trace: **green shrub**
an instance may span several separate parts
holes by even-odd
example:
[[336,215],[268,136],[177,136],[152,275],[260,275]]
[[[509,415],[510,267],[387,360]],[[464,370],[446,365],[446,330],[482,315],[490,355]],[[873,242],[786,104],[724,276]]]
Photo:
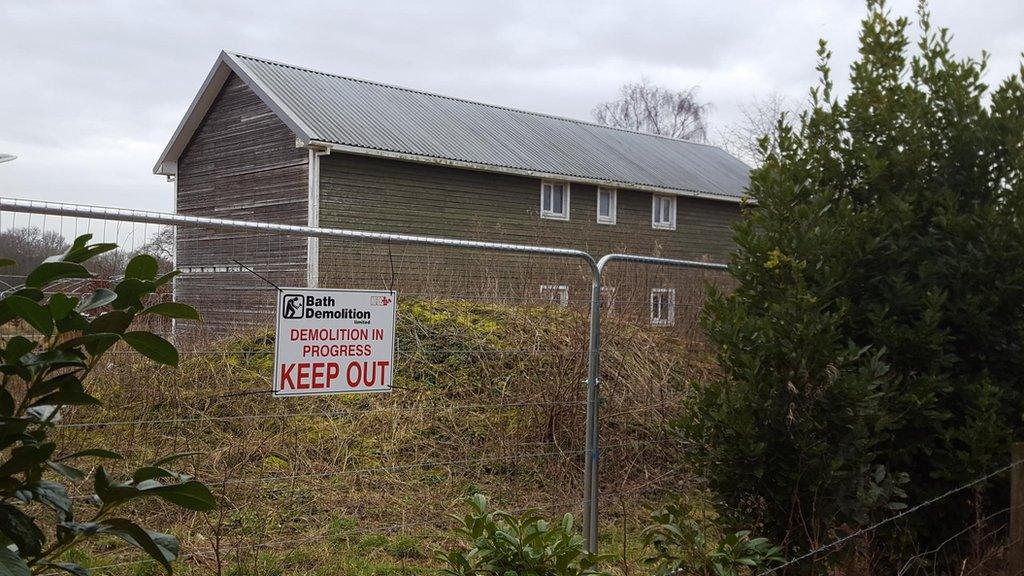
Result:
[[689,576],[742,576],[759,572],[782,562],[781,548],[771,545],[766,538],[750,538],[750,531],[731,532],[723,534],[722,530],[706,512],[681,503],[674,503],[651,513],[653,523],[645,528],[641,534],[644,546],[653,552],[643,560],[646,564],[655,566],[657,576],[681,574]]
[[[913,502],[924,501],[1007,463],[1010,441],[1022,433],[1024,353],[1024,84],[1016,74],[991,91],[983,79],[986,61],[955,57],[947,30],[933,30],[925,7],[919,11],[921,32],[915,46],[908,36],[909,19],[892,17],[882,1],[873,0],[861,31],[859,57],[851,66],[849,95],[834,95],[827,45],[819,50],[820,86],[812,91],[811,109],[792,123],[779,122],[778,147],[752,175],[750,194],[755,201],[734,231],[738,249],[730,268],[739,285],[731,295],[715,294],[707,306],[706,326],[725,376],[698,390],[688,433],[702,448],[690,451],[728,505],[764,523],[767,535],[800,551],[824,543]],[[885,561],[936,546],[976,514],[965,495],[949,498],[875,534],[869,552],[878,573],[895,572]],[[979,496],[998,507],[1006,491],[1000,488]]]
[[605,558],[587,552],[583,538],[574,529],[573,516],[566,513],[558,523],[550,523],[536,512],[530,510],[519,517],[502,511],[487,511],[487,498],[480,493],[466,499],[472,511],[462,517],[452,516],[460,525],[456,531],[464,543],[462,547],[438,554],[438,558],[448,566],[439,572],[444,576],[598,576],[605,574],[597,569],[597,564]]
[[[50,436],[65,407],[97,405],[101,402],[87,392],[84,384],[105,353],[121,342],[160,364],[177,365],[178,353],[172,344],[152,332],[131,329],[135,318],[146,315],[198,319],[195,309],[180,303],[160,303],[147,307],[146,298],[173,278],[173,273],[157,277],[158,263],[152,256],[138,255],[127,264],[123,279],[110,289],[98,288],[85,296],[68,295],[52,288],[60,279],[93,277],[82,264],[98,255],[117,248],[112,244],[90,244],[91,235],[80,236],[63,254],[48,258],[25,277],[25,285],[8,291],[0,300],[0,328],[8,335],[3,338],[0,399],[0,448],[3,452],[0,475],[0,575],[21,576],[59,570],[80,576],[91,572],[69,559],[81,556],[72,552],[84,539],[110,535],[146,552],[171,574],[171,562],[178,556],[179,543],[173,536],[145,529],[118,513],[126,503],[153,497],[190,510],[207,511],[216,505],[208,488],[186,475],[169,470],[166,466],[183,455],[174,455],[135,470],[128,479],[116,479],[101,465],[91,470],[92,504],[86,521],[78,518],[65,484],[83,481],[88,475],[75,463],[84,459],[121,459],[115,452],[94,448],[63,454]],[[39,504],[55,513],[51,523],[38,518]],[[3,260],[0,265],[12,265],[13,261]]]

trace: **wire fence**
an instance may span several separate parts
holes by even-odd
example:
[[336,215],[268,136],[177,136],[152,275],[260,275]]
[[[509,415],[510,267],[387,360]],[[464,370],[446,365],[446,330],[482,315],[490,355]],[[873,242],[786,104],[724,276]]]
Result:
[[[146,505],[138,511],[152,525],[183,536],[182,569],[204,573],[254,562],[284,562],[298,554],[304,567],[331,564],[330,548],[368,546],[366,553],[391,563],[429,564],[432,543],[445,539],[463,496],[483,491],[502,509],[581,514],[587,504],[582,482],[586,460],[587,357],[591,270],[581,261],[556,254],[500,254],[443,246],[412,246],[355,238],[320,239],[319,287],[398,290],[399,297],[393,390],[387,395],[271,398],[272,335],[277,288],[307,285],[305,247],[311,238],[302,234],[171,225],[66,215],[49,203],[48,214],[0,210],[0,247],[19,256],[19,266],[2,271],[0,290],[17,286],[33,263],[62,250],[75,236],[92,233],[96,241],[117,242],[119,249],[90,263],[96,279],[63,281],[54,289],[81,294],[116,283],[126,262],[138,252],[156,256],[163,272],[177,267],[183,273],[156,298],[190,303],[202,313],[203,323],[154,319],[144,327],[176,341],[182,357],[178,370],[157,369],[127,349],[114,348],[93,382],[103,407],[65,409],[55,429],[63,446],[109,448],[126,455],[125,470],[173,452],[199,452],[183,461],[188,471],[211,486],[222,504],[218,513],[207,517]],[[602,291],[603,344],[600,484],[612,490],[601,499],[611,505],[627,485],[637,504],[686,483],[679,444],[672,441],[671,421],[678,415],[684,382],[710,370],[698,321],[706,283],[726,281],[710,271],[623,263],[610,272]],[[91,564],[101,571],[132,573],[142,564],[126,551],[111,547]],[[83,485],[72,496],[86,497],[91,487]],[[630,513],[644,515],[641,504]]]
[[[109,448],[127,455],[126,469],[174,452],[199,452],[184,462],[189,471],[212,487],[222,506],[211,516],[191,515],[147,505],[136,511],[154,525],[184,536],[182,568],[193,573],[289,573],[333,566],[337,556],[370,556],[390,568],[429,565],[431,548],[444,539],[463,496],[484,491],[504,510],[580,514],[589,503],[582,481],[588,451],[586,436],[589,270],[578,261],[558,255],[498,255],[442,246],[406,246],[353,238],[321,242],[318,280],[320,287],[398,290],[400,303],[393,392],[371,397],[271,398],[272,327],[277,287],[304,286],[308,280],[303,248],[310,238],[297,233],[252,232],[46,214],[0,211],[0,246],[21,261],[0,277],[0,292],[18,286],[31,264],[63,249],[74,236],[88,233],[119,245],[119,250],[91,264],[97,279],[63,281],[55,289],[80,294],[113,284],[131,255],[145,252],[158,258],[163,269],[184,271],[157,299],[195,304],[205,319],[200,323],[153,320],[145,327],[175,340],[183,355],[178,370],[156,369],[128,349],[115,349],[93,383],[105,406],[64,410],[55,430],[64,446]],[[601,410],[598,429],[601,448],[600,499],[606,538],[623,545],[645,520],[648,505],[696,484],[684,464],[684,446],[672,432],[689,383],[714,373],[699,324],[709,284],[728,291],[731,282],[721,273],[643,262],[609,262],[602,287]],[[977,513],[969,523],[948,526],[948,537],[902,562],[895,574],[995,574],[1005,570],[1009,519],[1015,507]],[[1012,470],[1018,461],[786,560],[755,575],[800,573],[939,502],[958,496]],[[125,549],[112,546],[87,563],[103,573],[132,574],[149,564]],[[641,552],[631,547],[622,551],[622,573],[636,565]],[[965,559],[956,572],[937,566],[946,556]],[[91,487],[81,485],[72,495],[84,504]]]

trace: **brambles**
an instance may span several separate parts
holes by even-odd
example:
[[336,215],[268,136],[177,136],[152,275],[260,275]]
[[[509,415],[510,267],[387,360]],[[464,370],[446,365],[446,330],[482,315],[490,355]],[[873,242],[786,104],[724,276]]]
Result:
[[[126,479],[115,478],[100,464],[89,474],[77,467],[80,460],[121,460],[121,455],[107,449],[85,448],[66,454],[50,436],[68,407],[100,405],[100,401],[86,391],[85,383],[105,353],[122,342],[152,361],[172,366],[178,363],[178,352],[170,342],[151,332],[132,329],[138,316],[156,315],[168,318],[199,319],[195,310],[184,304],[168,302],[147,306],[147,298],[172,279],[175,273],[158,276],[158,262],[149,255],[137,255],[127,263],[123,279],[111,288],[98,288],[83,294],[67,294],[55,288],[62,279],[93,279],[83,263],[117,248],[114,244],[90,244],[91,235],[83,235],[61,255],[50,257],[26,275],[24,285],[7,293],[0,301],[0,326],[5,334],[2,353],[0,400],[0,449],[5,451],[0,473],[0,574],[22,576],[57,570],[81,576],[91,572],[63,556],[87,538],[112,535],[143,551],[172,573],[171,563],[179,554],[178,540],[170,535],[146,529],[118,514],[128,502],[156,498],[195,512],[214,509],[214,498],[205,485],[166,466],[188,454],[175,454],[137,469]],[[77,518],[67,485],[79,484],[90,476],[92,485],[88,521]],[[54,511],[53,521],[40,518],[35,503]],[[3,260],[0,265],[14,265],[13,260]]]

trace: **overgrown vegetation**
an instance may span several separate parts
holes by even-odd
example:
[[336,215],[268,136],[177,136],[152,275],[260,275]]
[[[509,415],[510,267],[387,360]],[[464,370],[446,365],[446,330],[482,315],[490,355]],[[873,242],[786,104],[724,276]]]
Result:
[[[92,279],[85,265],[92,259],[117,248],[112,244],[90,244],[91,235],[81,236],[60,255],[49,257],[26,274],[23,286],[7,291],[0,301],[0,326],[5,334],[0,371],[3,375],[0,391],[0,446],[0,479],[0,575],[23,576],[57,570],[83,576],[92,572],[75,561],[76,550],[84,540],[104,536],[117,538],[147,553],[169,573],[179,553],[178,540],[172,535],[145,529],[123,514],[128,503],[157,498],[191,511],[209,511],[216,505],[208,488],[190,477],[166,468],[182,454],[161,458],[132,472],[127,480],[112,476],[102,464],[92,468],[90,481],[94,492],[87,498],[87,520],[77,516],[71,492],[81,487],[88,474],[76,467],[82,460],[121,459],[121,455],[107,448],[81,445],[69,450],[52,435],[66,408],[100,405],[100,401],[85,390],[85,384],[106,353],[121,342],[146,357],[164,365],[177,365],[179,355],[172,344],[147,330],[131,330],[137,316],[150,315],[197,319],[195,310],[179,302],[147,305],[148,297],[173,278],[173,273],[158,277],[158,263],[152,256],[138,255],[125,266],[123,279],[110,289],[100,288],[79,297],[50,289],[59,279]],[[40,508],[49,508],[53,518],[46,518]],[[14,266],[14,260],[2,260],[0,266]]]
[[[950,49],[950,32],[933,27],[924,5],[917,14],[921,33],[913,46],[908,35],[909,19],[890,15],[882,1],[872,0],[861,33],[860,55],[851,68],[849,95],[836,97],[826,43],[819,50],[820,85],[812,91],[811,109],[793,123],[779,121],[777,149],[766,148],[765,165],[753,172],[748,217],[735,228],[739,249],[730,267],[740,286],[730,295],[716,294],[709,303],[706,326],[725,376],[700,387],[686,431],[702,448],[691,452],[730,507],[759,523],[792,554],[813,547],[1007,464],[1009,446],[1022,432],[1024,341],[1024,86],[1018,73],[991,90],[984,81],[985,59],[960,59]],[[1005,486],[981,485],[976,491],[954,495],[827,559],[846,562],[854,552],[875,573],[896,573],[895,561],[939,544],[974,517],[1005,505]],[[939,573],[957,558],[951,546],[927,558]]]
[[676,576],[681,574],[697,576],[742,576],[760,572],[782,563],[781,548],[773,545],[764,537],[751,537],[750,530],[729,531],[706,498],[696,491],[692,496],[680,499],[652,512],[651,522],[640,534],[644,547],[650,552],[643,562],[654,567],[657,576]]
[[466,499],[471,511],[462,516],[451,515],[459,524],[457,531],[463,542],[459,547],[440,553],[439,557],[447,566],[439,572],[440,576],[505,576],[509,574],[539,576],[607,576],[596,568],[600,562],[609,558],[588,553],[583,538],[575,528],[573,514],[565,513],[559,522],[549,522],[537,510],[530,510],[520,515],[512,514],[499,510],[489,512],[487,498],[480,493]]
[[[185,574],[321,574],[325,575],[434,574],[441,565],[433,553],[455,546],[447,513],[460,510],[467,495],[488,493],[494,505],[517,516],[533,508],[550,520],[581,509],[585,403],[586,316],[574,310],[408,297],[400,299],[394,392],[386,395],[270,398],[272,334],[265,330],[201,340],[183,351],[178,371],[157,370],[123,355],[97,373],[96,391],[105,404],[95,412],[70,414],[59,431],[69,444],[121,450],[129,464],[150,462],[165,450],[208,454],[191,474],[207,481],[221,506],[215,514],[200,516],[152,509],[150,521],[172,527],[192,554],[175,569]],[[602,549],[616,551],[616,558],[601,566],[613,574],[638,574],[642,552],[639,536],[651,507],[661,505],[668,494],[688,491],[694,482],[683,466],[682,448],[672,441],[671,420],[678,416],[685,383],[714,369],[702,359],[678,354],[687,343],[670,334],[635,326],[616,318],[609,319],[604,367],[606,398],[602,414],[604,528]],[[147,565],[127,565],[122,551],[111,547],[81,559],[88,566],[118,565],[106,570],[113,574],[146,573]],[[179,329],[190,331],[189,322],[179,321]]]

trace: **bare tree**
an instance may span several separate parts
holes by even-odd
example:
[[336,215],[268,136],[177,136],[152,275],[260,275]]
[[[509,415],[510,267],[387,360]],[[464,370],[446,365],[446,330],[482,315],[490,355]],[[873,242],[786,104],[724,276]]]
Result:
[[741,118],[736,122],[718,131],[715,143],[753,167],[760,166],[767,155],[778,151],[778,130],[780,120],[786,123],[792,122],[800,112],[797,101],[773,92],[764,98],[755,98],[750,104],[739,107]]
[[638,82],[624,83],[617,99],[600,104],[593,109],[592,114],[595,121],[604,125],[641,131],[681,139],[704,142],[707,137],[707,127],[706,118],[708,105],[697,101],[697,86],[680,92],[654,85],[645,77]]
[[16,260],[16,265],[0,269],[4,284],[11,285],[16,285],[21,283],[27,273],[39,265],[47,257],[61,253],[68,248],[67,242],[59,233],[35,227],[26,227],[6,230],[0,233],[0,257]]
[[144,253],[152,255],[157,259],[160,266],[160,270],[169,270],[173,265],[174,260],[175,238],[175,230],[173,226],[164,226],[145,244],[137,250],[140,253]]

